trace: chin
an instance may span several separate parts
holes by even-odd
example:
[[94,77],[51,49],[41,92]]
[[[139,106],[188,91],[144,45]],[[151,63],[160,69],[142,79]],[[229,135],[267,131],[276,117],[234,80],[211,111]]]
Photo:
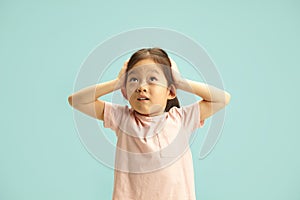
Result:
[[147,108],[143,109],[143,108],[132,107],[135,111],[142,115],[149,116],[154,116],[159,115],[164,113],[165,108],[163,106],[159,105],[153,105],[155,106],[151,106],[151,108],[145,109]]

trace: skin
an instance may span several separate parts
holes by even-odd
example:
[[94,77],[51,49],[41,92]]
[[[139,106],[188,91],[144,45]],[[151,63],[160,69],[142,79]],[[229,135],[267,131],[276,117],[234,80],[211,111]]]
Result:
[[[231,97],[229,93],[212,86],[199,82],[188,80],[181,77],[176,64],[173,60],[171,60],[172,68],[172,73],[175,84],[168,87],[164,84],[156,85],[146,81],[150,79],[146,75],[147,69],[142,69],[141,67],[140,75],[143,75],[135,91],[133,86],[129,87],[127,86],[132,83],[126,82],[126,88],[123,84],[128,61],[125,62],[117,78],[113,80],[88,87],[81,90],[69,96],[68,100],[70,105],[76,109],[92,117],[102,120],[104,119],[104,108],[105,104],[103,100],[98,100],[98,98],[121,88],[123,94],[129,101],[132,107],[141,114],[151,116],[159,115],[163,113],[167,99],[176,97],[176,89],[180,89],[197,95],[203,99],[198,102],[200,109],[200,122],[202,122],[206,119],[226,106],[230,101]],[[153,60],[147,59],[139,62],[132,68],[137,70],[139,66],[151,65],[155,66],[157,64],[152,61]],[[137,101],[138,95],[149,95],[149,101]]]
[[176,97],[175,86],[173,85],[168,86],[168,82],[163,72],[162,68],[150,59],[146,59],[138,62],[128,73],[128,77],[126,81],[126,90],[125,95],[129,101],[132,108],[137,112],[143,115],[150,116],[155,116],[163,114],[168,100]]

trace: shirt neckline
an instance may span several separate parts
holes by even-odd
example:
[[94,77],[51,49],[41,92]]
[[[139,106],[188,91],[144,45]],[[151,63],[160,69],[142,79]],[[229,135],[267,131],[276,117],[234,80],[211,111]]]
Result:
[[134,116],[135,116],[143,120],[150,121],[155,121],[159,119],[165,118],[167,114],[167,112],[165,112],[159,115],[153,116],[148,116],[141,114],[134,110],[133,111]]

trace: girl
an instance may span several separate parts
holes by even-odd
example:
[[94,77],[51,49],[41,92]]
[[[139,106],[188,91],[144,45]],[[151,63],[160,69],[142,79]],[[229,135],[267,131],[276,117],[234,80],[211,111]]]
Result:
[[[202,83],[184,79],[180,76],[175,62],[169,58],[166,52],[159,48],[147,48],[135,52],[128,61],[126,61],[117,78],[113,80],[83,89],[69,96],[69,102],[72,107],[88,115],[103,121],[106,128],[110,128],[115,131],[117,138],[113,200],[195,200],[194,176],[191,152],[189,146],[189,136],[195,129],[204,126],[204,120],[226,106],[230,100],[230,94],[222,90]],[[123,96],[129,101],[130,107],[115,104],[98,100],[98,98],[121,88]],[[203,100],[180,108],[176,95],[176,88],[198,95]]]

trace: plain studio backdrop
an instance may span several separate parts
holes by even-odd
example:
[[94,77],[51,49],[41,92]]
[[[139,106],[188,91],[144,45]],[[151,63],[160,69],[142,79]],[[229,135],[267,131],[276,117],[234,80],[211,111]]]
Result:
[[[154,27],[170,29],[181,33],[191,38],[205,49],[215,64],[223,80],[225,89],[231,93],[232,99],[226,110],[226,116],[222,134],[214,150],[203,160],[198,159],[199,151],[209,125],[209,119],[205,128],[201,129],[191,146],[194,159],[196,194],[198,200],[251,200],[255,199],[272,200],[299,200],[300,173],[299,116],[299,87],[300,4],[297,0],[211,1],[138,1],[134,0],[122,1],[16,1],[1,0],[0,5],[0,49],[1,85],[0,176],[0,200],[67,200],[88,200],[111,199],[113,184],[113,170],[103,165],[88,152],[79,138],[73,118],[73,109],[68,105],[67,98],[73,91],[73,85],[81,65],[95,47],[109,38],[122,32],[143,27]],[[105,79],[115,78],[121,66],[115,64],[110,67]],[[109,140],[116,140],[107,131]],[[183,72],[189,76],[189,67]]]

